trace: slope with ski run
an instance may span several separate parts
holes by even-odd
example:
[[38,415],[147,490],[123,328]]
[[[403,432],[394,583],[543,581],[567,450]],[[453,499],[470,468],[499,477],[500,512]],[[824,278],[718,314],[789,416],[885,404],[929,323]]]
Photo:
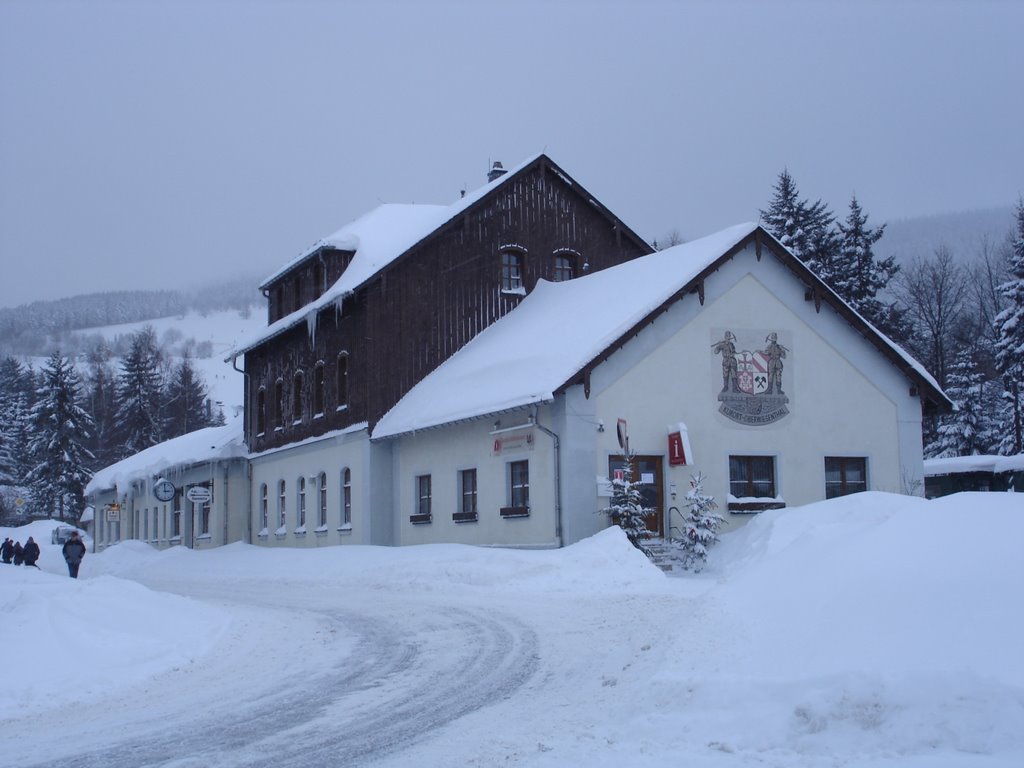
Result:
[[237,543],[215,551],[155,550],[133,541],[87,557],[78,583],[64,576],[58,548],[43,544],[42,573],[0,565],[0,641],[8,652],[8,690],[21,693],[0,700],[0,748],[11,765],[110,766],[496,766],[1001,766],[1024,764],[1024,665],[1017,641],[1024,627],[1018,606],[1024,568],[1018,551],[1024,528],[1024,501],[1016,494],[966,494],[933,501],[870,492],[819,504],[765,513],[723,539],[704,573],[666,578],[613,529],[559,551],[507,551],[448,545],[401,548],[347,547],[312,551],[262,550]]

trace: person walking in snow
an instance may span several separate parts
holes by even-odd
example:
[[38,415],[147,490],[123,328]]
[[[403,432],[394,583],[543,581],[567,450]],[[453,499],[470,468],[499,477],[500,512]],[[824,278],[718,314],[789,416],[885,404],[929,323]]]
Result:
[[77,531],[73,531],[68,539],[63,546],[62,551],[63,555],[68,566],[69,576],[73,578],[78,578],[79,567],[86,551],[86,547],[79,537]]
[[0,547],[0,558],[4,564],[11,564],[14,552],[13,543],[11,539],[8,536]]
[[36,562],[40,555],[40,549],[38,545],[30,535],[23,549],[24,565],[37,567]]
[[19,541],[15,541],[13,549],[13,561],[14,565],[20,566],[23,561],[23,547]]

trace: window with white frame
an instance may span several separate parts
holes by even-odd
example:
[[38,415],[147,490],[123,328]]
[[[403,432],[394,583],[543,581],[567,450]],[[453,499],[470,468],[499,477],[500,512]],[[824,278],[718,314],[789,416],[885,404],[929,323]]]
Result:
[[503,249],[501,253],[501,290],[506,291],[519,291],[523,289],[523,261],[524,255],[522,251],[514,249]]
[[342,473],[342,509],[341,522],[343,527],[347,527],[351,526],[352,518],[352,499],[351,470],[346,467]]
[[269,528],[268,490],[267,484],[263,483],[260,487],[260,506],[261,528],[265,530]]
[[300,476],[297,480],[297,528],[304,529],[306,522],[306,477]]
[[286,481],[283,479],[279,481],[278,509],[279,515],[279,527],[282,529],[286,527]]
[[319,502],[318,509],[318,527],[323,528],[327,526],[327,476],[325,472],[321,472],[318,477],[318,498]]

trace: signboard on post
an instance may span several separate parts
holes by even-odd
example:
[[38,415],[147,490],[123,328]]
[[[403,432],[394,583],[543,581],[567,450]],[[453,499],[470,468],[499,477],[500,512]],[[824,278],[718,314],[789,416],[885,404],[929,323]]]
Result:
[[105,518],[107,522],[120,522],[120,505],[116,503],[106,504],[105,512],[106,512]]
[[209,503],[212,497],[212,494],[209,488],[204,486],[191,486],[186,493],[186,498],[191,502],[199,504]]

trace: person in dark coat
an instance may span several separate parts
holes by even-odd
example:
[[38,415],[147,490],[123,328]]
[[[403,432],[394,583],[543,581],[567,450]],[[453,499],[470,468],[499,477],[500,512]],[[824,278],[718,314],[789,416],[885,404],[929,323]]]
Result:
[[24,565],[37,567],[36,562],[40,555],[40,549],[38,545],[31,536],[30,536],[23,548]]
[[86,551],[86,547],[79,537],[77,531],[71,533],[69,538],[63,546],[62,552],[68,566],[69,576],[73,578],[78,578],[79,567]]
[[13,561],[14,565],[21,565],[23,561],[23,548],[20,542],[16,541],[14,544],[13,553]]
[[13,542],[8,536],[0,547],[0,558],[4,564],[11,564],[14,551]]

